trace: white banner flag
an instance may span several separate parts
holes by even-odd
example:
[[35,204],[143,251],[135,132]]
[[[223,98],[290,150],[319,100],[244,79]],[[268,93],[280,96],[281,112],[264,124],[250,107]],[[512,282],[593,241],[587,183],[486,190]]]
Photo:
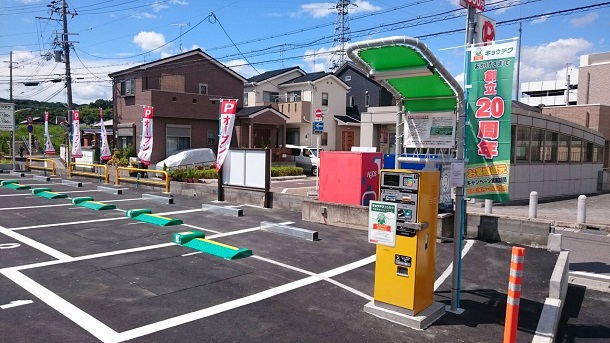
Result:
[[153,145],[153,106],[144,106],[143,110],[142,123],[142,131],[139,151],[138,152],[138,157],[140,160],[140,162],[147,166],[150,164],[151,157]]
[[110,160],[112,156],[111,152],[110,152],[107,138],[107,134],[103,118],[103,112],[102,108],[99,108],[99,111],[101,127],[100,140],[101,140],[100,151],[100,158],[104,161]]
[[220,127],[217,159],[215,165],[216,169],[219,171],[228,153],[229,149],[234,125],[237,106],[237,100],[221,100],[220,107]]
[[80,132],[80,126],[79,122],[80,118],[80,114],[79,110],[73,110],[72,113],[73,118],[72,135],[72,148],[71,152],[72,158],[79,158],[84,157],[81,150],[80,137],[81,139]]
[[45,112],[45,124],[44,129],[45,143],[45,147],[44,154],[51,155],[55,154],[55,150],[52,144],[49,134],[48,126],[49,114],[48,112]]

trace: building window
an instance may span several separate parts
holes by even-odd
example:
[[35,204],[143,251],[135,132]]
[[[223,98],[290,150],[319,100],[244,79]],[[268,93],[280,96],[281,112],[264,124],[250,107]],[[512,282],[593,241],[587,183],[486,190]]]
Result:
[[569,152],[570,136],[563,134],[559,134],[558,147],[558,162],[568,162],[569,160]]
[[511,163],[515,163],[515,152],[516,134],[517,126],[515,125],[511,125],[511,150],[510,159]]
[[287,102],[294,102],[301,101],[301,91],[291,91],[287,92]]
[[590,126],[590,116],[589,112],[586,112],[586,118],[585,122],[586,121],[585,125],[588,129]]
[[529,162],[530,152],[530,146],[531,132],[530,127],[518,126],[517,128],[515,150],[515,154],[516,162]]
[[576,137],[572,137],[570,147],[570,161],[573,162],[581,162],[582,156],[582,139]]
[[208,95],[208,84],[199,83],[199,94],[202,95]]
[[351,75],[346,75],[344,80],[347,82],[351,81]]
[[329,101],[328,97],[328,93],[323,92],[322,95],[322,106],[328,106]]
[[583,162],[593,162],[593,158],[594,144],[590,142],[583,142]]
[[191,125],[170,125],[168,124],[166,128],[166,155],[169,156],[177,151],[191,148]]
[[327,132],[323,132],[321,135],[320,140],[321,142],[319,143],[323,146],[329,145],[328,144],[328,134]]
[[355,100],[353,96],[349,96],[349,105],[350,107],[354,107],[355,103]]
[[553,163],[557,163],[558,147],[558,133],[549,131],[548,130],[545,134],[544,157],[545,162]]
[[593,162],[603,163],[603,147],[599,145],[595,145],[594,147],[593,154]]
[[531,133],[531,162],[543,162],[544,156],[544,149],[545,131],[541,129],[532,128]]
[[370,105],[370,95],[368,91],[365,91],[365,107],[369,107]]
[[130,80],[125,80],[121,81],[120,86],[121,96],[134,96],[135,94],[135,80],[133,79],[128,79]]
[[264,91],[263,94],[263,102],[278,102],[279,93],[275,92]]
[[248,93],[244,93],[243,104],[244,107],[248,106]]

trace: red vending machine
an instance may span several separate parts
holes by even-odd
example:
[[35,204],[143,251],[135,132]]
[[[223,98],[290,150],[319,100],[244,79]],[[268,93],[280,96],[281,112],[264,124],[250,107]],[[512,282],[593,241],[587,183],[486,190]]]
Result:
[[319,178],[319,201],[368,206],[370,200],[378,200],[379,184],[379,172],[382,167],[382,153],[378,152],[359,152],[337,151],[322,151],[321,154]]

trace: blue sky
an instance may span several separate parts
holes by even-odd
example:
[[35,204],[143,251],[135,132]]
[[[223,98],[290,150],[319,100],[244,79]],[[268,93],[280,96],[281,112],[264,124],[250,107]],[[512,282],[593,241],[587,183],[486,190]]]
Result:
[[[196,48],[200,48],[246,77],[282,67],[299,66],[308,72],[328,70],[336,13],[334,1],[320,2],[293,0],[95,0],[71,0],[69,4],[69,26],[70,40],[75,42],[70,58],[74,81],[73,94],[75,104],[111,98],[108,73]],[[575,73],[580,55],[610,50],[606,35],[610,28],[610,5],[570,11],[574,8],[606,4],[607,1],[577,0],[486,0],[487,16],[497,21],[496,38],[500,40],[518,36],[518,22],[520,18],[533,17],[523,21],[521,81],[547,80],[564,77],[567,69]],[[66,102],[62,82],[50,82],[62,78],[65,64],[45,59],[56,50],[52,43],[61,29],[61,23],[44,18],[59,19],[58,15],[49,15],[50,0],[0,0],[0,19],[3,23],[0,38],[0,97],[9,98],[9,51],[13,52],[14,98]],[[464,28],[466,24],[465,11],[459,5],[459,0],[356,0],[348,7],[352,42],[398,35],[420,37],[459,81],[463,78],[464,32],[446,33]],[[37,86],[24,86],[23,81],[41,81]]]

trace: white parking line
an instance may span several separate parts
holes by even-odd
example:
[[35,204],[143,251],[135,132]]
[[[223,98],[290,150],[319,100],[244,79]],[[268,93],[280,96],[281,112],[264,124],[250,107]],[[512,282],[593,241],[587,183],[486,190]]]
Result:
[[294,290],[323,280],[320,276],[327,277],[335,276],[360,267],[375,261],[375,255],[366,258],[349,264],[320,274],[315,276],[311,276],[254,294],[210,307],[150,324],[137,328],[119,333],[119,341],[124,341],[137,338],[143,336],[207,317],[244,306],[270,298],[274,296]]
[[90,333],[97,338],[104,342],[117,341],[118,337],[118,333],[98,320],[59,296],[23,274],[16,270],[0,270],[2,274],[42,301]]
[[21,242],[53,257],[60,260],[71,260],[72,257],[57,250],[36,241],[32,239],[10,230],[0,226],[0,233],[12,238]]
[[[436,291],[442,284],[452,272],[453,265],[452,261],[447,268],[445,270],[434,283],[434,291]],[[474,241],[472,240],[465,240],[466,244],[462,250],[461,258],[463,259],[464,257],[468,252],[474,243]]]

